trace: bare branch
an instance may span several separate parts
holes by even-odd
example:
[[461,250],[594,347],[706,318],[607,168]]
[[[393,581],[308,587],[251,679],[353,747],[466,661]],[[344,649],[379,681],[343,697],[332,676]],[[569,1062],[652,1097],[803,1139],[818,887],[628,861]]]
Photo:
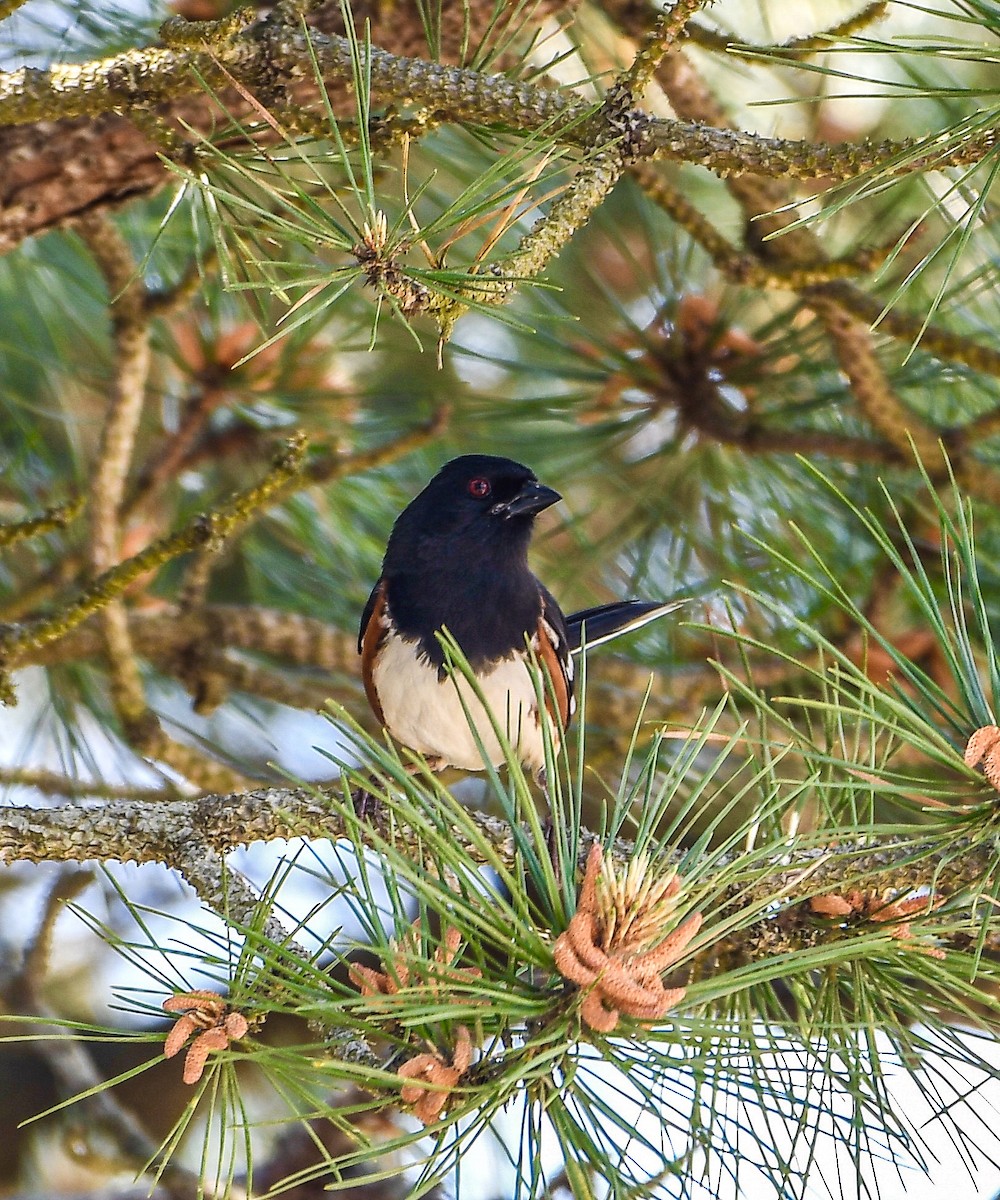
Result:
[[[109,1133],[122,1162],[139,1171],[144,1170],[157,1153],[157,1143],[148,1136],[132,1113],[123,1106],[105,1083],[86,1045],[58,1026],[39,1023],[34,1032],[36,1036],[46,1032],[51,1036],[38,1038],[40,1049],[66,1097],[81,1093],[88,1115],[88,1123]],[[22,969],[13,989],[19,1009],[40,1018],[40,1022],[50,1021],[54,1014],[42,996],[54,923],[65,904],[79,894],[93,878],[91,871],[64,868],[48,893],[36,935],[27,948]],[[180,1200],[202,1190],[195,1175],[172,1161],[167,1161],[160,1179],[167,1196]]]
[[[91,251],[105,279],[114,340],[114,380],[97,459],[91,473],[89,500],[90,535],[89,565],[95,574],[107,571],[119,562],[121,541],[120,511],[144,403],[150,363],[150,333],[146,289],[130,250],[117,228],[104,218],[90,215],[77,221],[75,227]],[[102,623],[110,671],[112,697],[126,729],[136,728],[147,713],[145,695],[128,632],[127,614],[120,602],[115,601],[103,608]]]
[[856,13],[815,34],[789,40],[776,46],[753,45],[737,41],[700,24],[689,24],[687,32],[693,42],[702,48],[729,53],[737,52],[743,57],[774,61],[798,62],[810,56],[828,51],[834,43],[848,38],[880,20],[887,13],[888,0],[874,0]]
[[32,788],[52,796],[58,796],[70,799],[92,798],[128,800],[140,802],[163,799],[170,795],[181,795],[166,779],[162,787],[146,787],[108,784],[101,781],[65,775],[42,768],[31,768],[5,767],[0,769],[0,786],[7,788]]

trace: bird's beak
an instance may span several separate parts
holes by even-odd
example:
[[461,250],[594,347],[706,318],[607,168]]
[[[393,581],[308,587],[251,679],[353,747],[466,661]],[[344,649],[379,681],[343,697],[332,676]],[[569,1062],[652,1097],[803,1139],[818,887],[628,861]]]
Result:
[[561,500],[561,495],[555,490],[535,482],[525,484],[516,496],[510,501],[493,506],[491,512],[495,515],[508,519],[517,516],[533,516]]

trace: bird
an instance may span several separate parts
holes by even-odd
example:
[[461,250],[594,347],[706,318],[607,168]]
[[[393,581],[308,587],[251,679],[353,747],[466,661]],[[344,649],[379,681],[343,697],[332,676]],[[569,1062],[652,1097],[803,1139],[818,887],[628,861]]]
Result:
[[[677,607],[680,602],[617,601],[565,616],[553,596],[528,568],[528,550],[536,517],[563,498],[557,491],[539,482],[532,469],[507,457],[470,453],[447,462],[396,519],[389,538],[379,579],[366,602],[357,639],[366,696],[377,719],[396,742],[422,756],[431,770],[454,767],[471,772],[506,761],[504,745],[468,678],[449,668],[441,636],[446,630],[466,658],[481,694],[520,762],[544,784],[547,721],[550,744],[556,752],[575,712],[573,654],[654,620]],[[531,660],[545,673],[544,702],[540,710]]]

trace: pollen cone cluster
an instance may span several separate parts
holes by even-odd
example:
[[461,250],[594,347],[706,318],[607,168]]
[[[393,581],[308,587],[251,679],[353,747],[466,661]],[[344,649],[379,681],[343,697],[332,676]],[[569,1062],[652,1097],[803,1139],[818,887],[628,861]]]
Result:
[[169,1059],[178,1054],[192,1034],[196,1035],[189,1045],[185,1058],[182,1078],[185,1084],[194,1085],[200,1080],[211,1052],[227,1049],[230,1043],[245,1036],[251,1026],[244,1015],[231,1009],[223,997],[212,991],[197,989],[169,997],[162,1006],[166,1012],[179,1015],[164,1041],[164,1057]]
[[580,1010],[583,1021],[592,1029],[606,1033],[615,1029],[622,1014],[638,1020],[657,1020],[684,998],[686,987],[665,988],[661,975],[679,960],[702,924],[702,915],[696,912],[665,934],[676,909],[681,880],[675,873],[653,877],[646,855],[636,855],[620,875],[605,861],[601,847],[596,842],[590,851],[574,917],[556,941],[553,954],[560,975],[586,990]]
[[972,767],[982,764],[983,772],[988,782],[1000,792],[1000,726],[988,725],[979,728],[969,737],[964,755],[965,764]]
[[398,1070],[399,1077],[408,1081],[401,1089],[400,1096],[403,1102],[411,1105],[414,1115],[425,1125],[433,1123],[450,1103],[453,1091],[473,1061],[473,1046],[468,1027],[459,1025],[452,1060],[450,1065],[438,1050],[420,1054],[404,1063]]
[[349,966],[349,977],[359,988],[363,996],[395,996],[403,989],[410,987],[424,987],[435,995],[448,994],[455,985],[462,985],[481,976],[480,968],[455,966],[455,961],[459,954],[462,939],[459,930],[453,927],[446,928],[432,958],[424,958],[421,948],[423,934],[420,920],[400,939],[391,941],[382,972],[356,963]]

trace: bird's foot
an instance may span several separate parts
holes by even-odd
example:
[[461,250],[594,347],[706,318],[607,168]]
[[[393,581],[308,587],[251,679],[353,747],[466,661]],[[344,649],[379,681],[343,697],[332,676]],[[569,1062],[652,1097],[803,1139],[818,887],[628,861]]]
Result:
[[374,824],[380,815],[382,806],[381,800],[365,788],[359,787],[351,791],[351,801],[355,814],[359,820],[367,824]]
[[557,890],[561,889],[563,880],[562,857],[559,853],[555,825],[551,816],[547,816],[542,823],[543,844],[552,866]]

